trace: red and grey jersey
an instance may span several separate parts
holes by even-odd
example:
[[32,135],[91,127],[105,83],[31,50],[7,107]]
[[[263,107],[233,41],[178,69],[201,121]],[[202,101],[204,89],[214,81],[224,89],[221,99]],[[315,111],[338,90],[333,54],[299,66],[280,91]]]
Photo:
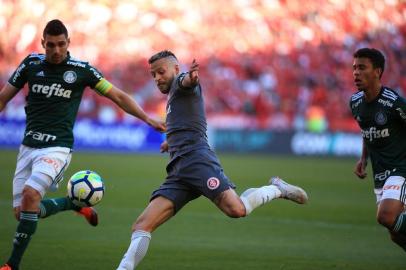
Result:
[[102,95],[106,94],[112,87],[112,84],[106,80],[100,72],[88,63],[75,59],[68,54],[67,58],[60,64],[52,64],[46,61],[44,54],[36,54],[34,53],[27,56],[22,62],[12,75],[8,81],[13,86],[21,90],[27,82],[29,90],[26,99],[26,104],[25,108],[26,116],[26,128],[23,141],[23,144],[35,148],[41,148],[55,146],[60,146],[72,148],[74,140],[73,135],[73,128],[83,92],[86,87],[90,87]]
[[406,176],[406,100],[393,90],[383,86],[378,96],[372,102],[366,102],[364,94],[362,91],[353,94],[350,101],[350,107],[354,118],[360,127],[364,142],[367,148],[371,160],[375,183],[375,187],[381,188],[389,175],[397,175]]

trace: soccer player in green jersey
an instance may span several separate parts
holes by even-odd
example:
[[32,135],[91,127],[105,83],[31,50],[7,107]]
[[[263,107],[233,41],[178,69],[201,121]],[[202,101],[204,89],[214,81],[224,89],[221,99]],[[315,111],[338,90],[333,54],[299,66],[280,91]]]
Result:
[[130,96],[107,81],[100,72],[88,63],[73,58],[68,51],[70,40],[65,26],[60,20],[51,20],[46,26],[43,32],[42,46],[45,50],[45,54],[31,54],[26,57],[12,75],[7,83],[0,92],[0,112],[27,82],[29,89],[26,99],[26,128],[23,141],[18,154],[15,175],[13,181],[13,205],[16,217],[19,221],[13,243],[13,248],[10,258],[0,270],[18,269],[20,262],[32,236],[36,230],[39,217],[44,218],[65,210],[73,210],[83,215],[91,225],[96,226],[98,222],[97,214],[92,207],[80,208],[76,206],[67,198],[43,199],[47,190],[58,185],[70,161],[73,143],[73,128],[80,102],[85,88],[89,87],[93,89],[99,94],[111,100],[126,112],[142,120],[160,132],[165,130],[165,125],[159,121],[150,118],[143,110]]
[[354,83],[359,91],[351,96],[350,105],[353,116],[360,126],[363,139],[363,146],[362,155],[355,168],[355,174],[362,179],[366,177],[367,157],[371,159],[374,181],[374,190],[376,195],[378,207],[377,212],[377,221],[388,229],[392,240],[406,251],[406,215],[405,211],[406,195],[406,185],[405,181],[406,173],[406,100],[393,90],[381,84],[381,79],[385,65],[385,58],[379,50],[368,48],[361,48],[354,53],[353,71]]

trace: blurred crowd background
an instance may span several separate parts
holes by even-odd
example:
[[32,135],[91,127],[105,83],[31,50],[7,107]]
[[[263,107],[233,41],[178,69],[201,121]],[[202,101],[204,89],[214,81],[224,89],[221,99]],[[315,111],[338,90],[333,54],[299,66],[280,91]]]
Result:
[[[227,1],[207,0],[92,0],[55,1],[51,0],[0,0],[0,88],[4,85],[21,60],[30,52],[43,52],[40,42],[43,29],[47,21],[59,17],[67,26],[71,36],[70,52],[74,57],[88,61],[102,72],[107,79],[130,94],[150,113],[164,117],[166,99],[156,88],[149,73],[147,60],[153,54],[164,49],[172,50],[183,64],[181,70],[186,71],[193,58],[199,60],[201,81],[205,95],[207,114],[211,125],[219,127],[256,129],[328,131],[359,131],[351,117],[348,106],[349,98],[354,91],[352,73],[353,52],[360,47],[373,47],[383,51],[387,59],[387,65],[383,78],[383,83],[404,95],[406,90],[406,0],[231,0]],[[129,117],[117,110],[111,102],[98,96],[91,91],[86,91],[80,108],[79,117],[90,117],[103,122],[132,121]],[[24,119],[25,95],[21,92],[9,105],[1,117],[12,119]]]

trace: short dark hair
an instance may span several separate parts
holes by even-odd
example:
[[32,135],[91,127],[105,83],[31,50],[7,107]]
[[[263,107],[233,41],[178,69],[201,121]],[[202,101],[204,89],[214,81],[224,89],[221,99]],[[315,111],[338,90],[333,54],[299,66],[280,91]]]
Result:
[[45,38],[46,34],[47,35],[57,36],[63,34],[67,37],[68,37],[68,31],[66,27],[63,23],[63,22],[57,19],[55,19],[48,22],[43,31],[43,37]]
[[381,78],[385,68],[385,58],[381,51],[378,50],[374,48],[361,48],[354,53],[353,57],[356,58],[367,58],[371,61],[374,68],[381,68],[382,70],[380,77]]
[[163,50],[155,54],[149,58],[148,63],[151,64],[160,59],[168,57],[172,57],[176,60],[177,60],[176,56],[171,51],[167,50]]

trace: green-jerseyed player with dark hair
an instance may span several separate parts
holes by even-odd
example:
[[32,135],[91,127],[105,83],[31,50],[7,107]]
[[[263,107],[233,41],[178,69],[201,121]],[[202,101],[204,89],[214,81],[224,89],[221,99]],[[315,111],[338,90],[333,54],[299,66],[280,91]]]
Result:
[[45,50],[45,54],[31,54],[26,57],[12,75],[7,83],[0,92],[0,113],[6,105],[27,82],[29,90],[26,99],[26,128],[23,141],[17,159],[17,164],[13,182],[13,205],[16,217],[19,221],[13,243],[13,249],[11,255],[6,263],[0,270],[18,269],[23,255],[37,226],[38,218],[44,218],[65,210],[73,210],[83,215],[91,225],[96,226],[98,222],[97,214],[93,208],[81,208],[74,206],[68,198],[43,199],[46,191],[52,187],[57,187],[70,161],[73,143],[73,128],[80,102],[85,88],[89,87],[93,89],[99,94],[111,100],[126,112],[142,120],[160,132],[165,130],[164,124],[149,117],[142,109],[130,96],[107,81],[99,71],[87,63],[73,58],[68,51],[70,41],[67,29],[59,19],[48,22],[43,32],[42,46]]
[[406,251],[406,215],[405,211],[406,195],[406,100],[393,90],[381,84],[381,79],[385,66],[385,58],[379,50],[368,48],[362,48],[354,53],[353,74],[355,85],[359,91],[351,96],[350,105],[353,116],[360,126],[363,139],[363,148],[362,155],[355,168],[355,174],[360,178],[366,178],[367,157],[371,159],[374,180],[374,184],[378,207],[377,214],[377,219],[379,223],[387,228],[393,241]]

